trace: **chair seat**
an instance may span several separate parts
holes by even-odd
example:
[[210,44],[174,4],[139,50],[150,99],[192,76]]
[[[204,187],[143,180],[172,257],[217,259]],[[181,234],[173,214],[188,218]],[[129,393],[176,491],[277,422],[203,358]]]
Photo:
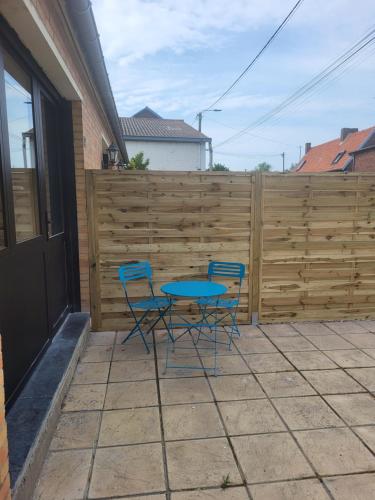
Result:
[[206,298],[202,298],[197,300],[196,303],[199,305],[205,306],[209,306],[221,308],[226,308],[228,309],[236,307],[238,304],[238,299],[217,299],[212,297],[208,297]]
[[131,305],[134,309],[151,310],[155,310],[163,308],[168,307],[170,303],[169,299],[166,297],[149,297],[149,298],[141,300],[136,302],[132,302]]

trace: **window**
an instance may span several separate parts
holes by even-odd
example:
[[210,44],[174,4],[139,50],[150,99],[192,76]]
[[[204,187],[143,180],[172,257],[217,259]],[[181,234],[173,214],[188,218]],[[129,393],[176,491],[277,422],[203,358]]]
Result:
[[332,162],[332,164],[335,164],[339,162],[344,155],[345,155],[346,151],[341,151],[343,152],[339,152],[336,156]]
[[31,86],[31,79],[15,61],[5,52],[4,59],[5,93],[10,154],[11,174],[16,232],[16,241],[20,242],[31,238],[39,234],[38,198],[37,191],[36,159],[32,93]]

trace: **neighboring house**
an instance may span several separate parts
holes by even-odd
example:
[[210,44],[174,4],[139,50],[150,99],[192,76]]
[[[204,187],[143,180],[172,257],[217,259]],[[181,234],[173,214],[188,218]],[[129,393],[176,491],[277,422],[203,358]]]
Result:
[[[375,144],[356,150],[350,153],[353,158],[352,169],[353,172],[366,172],[375,173]],[[370,141],[374,143],[375,141]]]
[[149,170],[206,170],[206,143],[211,151],[211,139],[187,124],[183,120],[169,119],[164,119],[148,107],[146,107],[129,118],[125,117],[120,119],[129,158],[142,151],[146,159],[150,159]]
[[[77,339],[77,329],[88,321],[88,315],[74,312],[89,311],[89,259],[85,169],[100,169],[108,146],[115,142],[124,161],[128,159],[120,125],[89,0],[1,0],[0,7],[0,324],[4,378],[0,367],[0,380],[5,389],[12,482],[24,487],[28,483],[22,479],[26,458],[54,397],[54,392],[64,373],[67,352]],[[0,499],[9,498],[9,482],[3,389],[0,385],[0,470]],[[52,348],[55,354],[46,371],[41,368]],[[30,383],[42,372],[44,379],[30,387]],[[69,325],[70,330],[61,343],[61,331]],[[16,498],[32,498],[25,492]]]
[[[371,146],[375,145],[375,127],[371,127],[360,131],[356,128],[342,128],[340,137],[331,141],[312,147],[310,142],[305,144],[305,154],[296,167],[294,171],[298,173],[331,172],[340,171],[349,172],[354,170],[354,157]],[[375,163],[372,161],[372,168],[369,164],[366,170],[375,172]],[[367,155],[368,160],[372,155]]]

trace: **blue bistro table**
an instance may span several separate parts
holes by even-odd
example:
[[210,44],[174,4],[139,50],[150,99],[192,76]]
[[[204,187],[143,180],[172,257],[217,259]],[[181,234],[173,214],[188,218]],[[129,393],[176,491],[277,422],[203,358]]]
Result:
[[[173,310],[176,303],[176,299],[192,299],[195,303],[198,299],[210,297],[219,299],[219,297],[227,292],[227,287],[221,284],[206,280],[208,281],[177,281],[166,284],[161,287],[161,291],[169,297],[171,304],[169,315],[170,320],[168,325],[174,339],[174,343],[168,336],[166,362],[165,369],[171,368],[198,369],[212,370],[216,376],[216,357],[217,351],[216,344],[217,322],[216,312],[212,316],[212,321],[201,320],[195,323],[190,322],[178,314]],[[197,356],[198,364],[197,366],[170,364],[170,352],[175,353],[176,349],[185,349],[192,350],[197,355],[195,344],[192,334],[194,330],[198,332],[198,339],[203,328],[208,329],[212,338],[213,347],[207,348],[212,350],[214,355],[214,367],[202,367]],[[194,344],[190,347],[179,347],[176,342],[187,334],[189,334]],[[174,328],[184,328],[183,332],[176,337],[173,333]],[[173,322],[172,317],[173,313],[182,322]],[[206,333],[205,337],[209,336]]]

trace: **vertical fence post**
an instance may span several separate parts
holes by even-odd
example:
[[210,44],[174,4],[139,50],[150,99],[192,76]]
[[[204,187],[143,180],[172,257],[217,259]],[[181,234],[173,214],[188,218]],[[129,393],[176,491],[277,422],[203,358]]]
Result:
[[86,171],[86,178],[88,225],[88,237],[89,259],[89,278],[90,300],[90,309],[92,325],[93,330],[101,330],[101,304],[100,281],[100,263],[98,242],[97,231],[96,232],[97,223],[95,177],[94,171]]
[[252,262],[249,264],[253,266],[250,274],[249,272],[249,278],[252,282],[248,285],[252,287],[251,324],[257,324],[259,319],[260,311],[260,305],[261,299],[260,295],[261,285],[261,271],[262,249],[262,243],[263,233],[262,229],[263,207],[263,174],[256,170],[254,178],[254,187],[253,192],[254,198],[252,214]]

